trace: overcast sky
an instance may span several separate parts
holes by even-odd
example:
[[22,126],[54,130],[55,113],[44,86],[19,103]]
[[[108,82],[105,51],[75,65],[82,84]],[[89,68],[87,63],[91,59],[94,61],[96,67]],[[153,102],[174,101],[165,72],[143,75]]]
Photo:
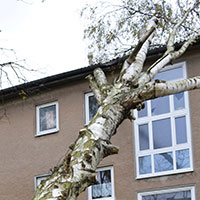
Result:
[[26,58],[29,63],[36,68],[46,69],[47,72],[45,76],[87,66],[88,65],[86,49],[83,40],[83,29],[78,12],[86,2],[86,0],[74,0],[70,1],[64,0],[46,0],[45,3],[41,3],[42,0],[24,0],[24,2],[15,0],[0,0],[0,43],[1,41],[0,47],[7,47],[15,49],[20,58]]

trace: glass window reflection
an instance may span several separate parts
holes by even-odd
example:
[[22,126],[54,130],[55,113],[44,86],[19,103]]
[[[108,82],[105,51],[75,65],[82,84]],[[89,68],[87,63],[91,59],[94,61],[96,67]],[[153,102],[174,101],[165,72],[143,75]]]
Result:
[[189,190],[185,190],[187,191],[173,192],[160,194],[156,194],[144,196],[143,195],[142,200],[191,200],[191,191]]
[[144,157],[139,157],[139,173],[142,174],[147,174],[152,172],[151,160],[151,156],[142,156]]
[[162,80],[169,81],[177,79],[179,79],[183,78],[183,69],[182,67],[179,67],[175,68],[165,71],[160,72],[157,74],[156,75],[154,78],[155,81],[157,79]]
[[94,95],[88,97],[89,99],[89,120],[90,122],[92,118],[93,118],[97,111],[98,107],[98,105],[95,97],[94,96]]
[[171,123],[170,118],[166,118],[168,119],[165,119],[153,121],[152,126],[153,124],[153,141],[154,149],[156,149],[168,147],[172,146],[171,128]]
[[185,108],[185,107],[184,93],[183,92],[181,93],[175,94],[174,97],[174,108],[175,110],[179,110]]
[[162,97],[152,100],[151,101],[151,111],[153,116],[156,115],[165,114],[163,113],[168,113],[170,112],[169,101],[169,96],[164,96],[166,97]]
[[110,197],[112,196],[112,192],[111,177],[111,172],[110,170],[106,170],[104,171],[98,171],[97,174],[97,179],[96,184],[92,186],[92,199],[97,199],[101,198]]
[[53,106],[49,106],[42,108],[40,108],[40,114],[39,112],[40,118],[40,131],[48,130],[51,129],[56,128],[56,105],[51,105]]
[[182,144],[187,142],[187,137],[186,124],[186,120],[185,116],[183,117],[181,117],[175,118],[176,132],[176,143],[178,144]]
[[184,149],[186,150],[180,150],[176,151],[176,165],[177,169],[189,168],[190,166],[190,160],[189,149]]
[[154,155],[155,171],[156,172],[160,172],[164,171],[173,170],[173,157],[172,152],[167,152],[169,153],[163,153]]
[[140,150],[145,150],[149,149],[149,137],[148,124],[143,124],[145,125],[139,125],[139,136]]

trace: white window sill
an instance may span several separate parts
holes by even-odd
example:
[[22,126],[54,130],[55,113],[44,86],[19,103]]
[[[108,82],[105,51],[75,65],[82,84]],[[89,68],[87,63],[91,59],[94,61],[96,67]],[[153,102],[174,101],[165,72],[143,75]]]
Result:
[[35,137],[37,137],[45,135],[54,134],[58,132],[60,130],[56,128],[56,129],[47,130],[45,131],[39,132],[35,134]]
[[177,171],[167,171],[154,174],[150,174],[138,175],[136,178],[136,180],[144,179],[149,178],[159,177],[164,176],[168,176],[176,174],[180,174],[189,172],[193,172],[195,170],[192,168],[189,168],[185,169],[181,169]]

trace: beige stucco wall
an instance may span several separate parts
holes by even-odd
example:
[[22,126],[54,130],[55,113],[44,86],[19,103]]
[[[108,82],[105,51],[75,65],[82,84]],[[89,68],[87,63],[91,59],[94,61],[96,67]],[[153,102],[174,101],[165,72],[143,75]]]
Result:
[[[68,150],[68,146],[76,139],[78,132],[84,125],[84,93],[89,91],[87,82],[85,80],[77,82],[72,82],[55,89],[47,88],[46,92],[30,97],[25,100],[14,100],[4,104],[0,109],[0,116],[3,116],[0,121],[0,199],[5,200],[28,200],[32,198],[34,194],[34,176],[42,174],[46,174],[50,172],[50,168],[54,167]],[[114,182],[116,199],[121,200],[137,200],[137,192],[175,187],[195,185],[197,190],[200,186],[200,159],[199,155],[200,151],[200,116],[199,112],[200,108],[200,96],[199,91],[192,91],[190,94],[190,108],[193,146],[194,164],[194,172],[151,178],[136,180],[135,169],[133,128],[133,124],[129,120],[125,120],[118,130],[117,134],[112,138],[112,142],[120,147],[120,151],[118,155],[111,156],[105,159],[100,166],[105,166],[114,165]],[[59,119],[60,132],[35,138],[36,127],[35,114],[35,106],[54,101],[58,101],[59,105]],[[185,58],[179,60],[187,62],[188,75],[192,76],[200,74],[200,69],[199,65],[200,61],[199,54],[187,54]],[[78,198],[81,200],[87,200],[87,191]],[[200,199],[200,192],[196,190],[196,199]]]

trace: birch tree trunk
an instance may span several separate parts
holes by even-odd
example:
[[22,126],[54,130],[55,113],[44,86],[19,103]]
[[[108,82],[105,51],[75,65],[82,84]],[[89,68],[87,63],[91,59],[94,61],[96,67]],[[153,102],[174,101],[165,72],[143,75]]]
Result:
[[[166,83],[161,80],[152,81],[153,77],[168,63],[182,55],[190,44],[195,41],[198,35],[187,40],[178,51],[174,51],[174,36],[178,28],[181,24],[181,21],[175,26],[169,38],[166,51],[164,55],[145,71],[143,71],[143,67],[148,49],[155,29],[156,29],[157,19],[153,18],[152,20],[146,28],[146,32],[145,34],[138,43],[133,52],[125,62],[115,83],[109,84],[104,73],[100,68],[95,69],[93,74],[87,77],[90,83],[90,87],[96,98],[99,106],[96,114],[88,126],[80,130],[78,138],[70,147],[71,151],[66,156],[60,165],[55,169],[50,178],[41,184],[38,188],[34,200],[76,200],[79,194],[96,181],[96,175],[95,170],[102,159],[110,155],[118,153],[119,148],[111,144],[110,139],[116,132],[118,127],[124,119],[128,118],[132,120],[135,117],[131,115],[131,109],[142,109],[144,101],[171,94],[188,90],[195,89],[200,87],[200,77],[197,77],[179,81]],[[185,14],[184,19],[187,17],[188,13]]]

